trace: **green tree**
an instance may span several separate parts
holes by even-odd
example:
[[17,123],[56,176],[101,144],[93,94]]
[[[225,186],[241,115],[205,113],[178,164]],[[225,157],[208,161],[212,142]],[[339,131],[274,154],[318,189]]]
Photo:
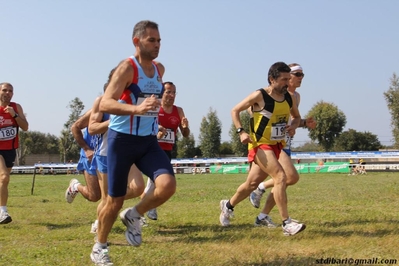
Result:
[[84,103],[77,97],[70,101],[67,107],[71,112],[68,120],[64,124],[64,126],[61,132],[61,136],[59,139],[59,144],[61,159],[65,163],[67,159],[71,159],[76,161],[79,157],[80,148],[76,142],[73,136],[71,131],[71,127],[76,120],[80,117],[82,112],[84,108]]
[[212,158],[217,157],[219,153],[219,149],[221,142],[221,126],[222,126],[221,122],[217,116],[217,111],[210,108],[209,112],[206,117],[203,117],[201,124],[199,137],[200,143],[200,147],[203,157]]
[[46,152],[44,153],[51,154],[58,154],[60,153],[59,144],[59,138],[56,136],[48,133],[45,135],[46,141]]
[[[323,151],[323,147],[322,147],[317,143],[313,141],[309,141],[311,142],[306,142],[302,145],[298,146],[294,146],[292,147],[292,151],[297,152],[318,152]],[[293,144],[294,145],[295,143],[295,138]]]
[[391,79],[390,78],[391,83],[389,88],[388,91],[384,92],[384,96],[391,116],[391,128],[394,140],[394,146],[396,149],[399,148],[399,77],[394,73]]
[[317,125],[315,129],[309,131],[308,135],[312,141],[316,141],[320,144],[324,151],[330,151],[334,145],[335,140],[341,133],[346,124],[346,116],[337,106],[332,103],[328,103],[323,101],[318,101],[312,108],[305,117],[313,117],[317,121]]
[[[24,131],[20,129],[18,131],[19,144],[18,142],[18,148],[16,151],[16,159],[15,164],[18,165],[25,165],[25,160],[26,156],[30,154],[29,145],[31,144],[31,140],[28,138],[27,137],[27,133],[30,131]],[[28,117],[27,113],[23,113],[26,118]]]
[[177,158],[192,158],[196,155],[196,151],[195,144],[194,136],[191,132],[190,135],[186,138],[182,137],[180,133],[178,131],[177,136],[177,141],[175,146],[177,147]]
[[58,140],[58,138],[54,135],[44,133],[36,131],[28,131],[26,132],[20,132],[20,136],[24,135],[23,137],[26,145],[28,145],[29,154],[55,154],[59,153]]
[[19,146],[17,150],[16,151],[16,165],[25,165],[25,159],[27,155],[31,154],[30,147],[31,145],[32,147],[32,139],[30,138],[28,132],[30,131],[24,131],[20,130],[18,134],[19,134]]
[[24,165],[26,156],[30,154],[59,154],[59,150],[58,143],[59,141],[57,137],[48,133],[47,134],[36,131],[19,131],[19,147],[17,151],[18,165]]
[[219,151],[220,156],[224,156],[233,154],[233,152],[232,147],[230,142],[229,142],[226,141],[222,142],[220,146]]
[[[236,133],[236,128],[233,122],[232,121],[231,127],[229,131],[229,135],[231,138],[231,145],[233,152],[236,156],[244,157],[248,155],[248,144],[242,144],[240,140],[239,134]],[[250,116],[248,112],[244,111],[240,113],[240,119],[243,127],[245,131],[249,133],[250,121]]]
[[336,140],[335,145],[335,151],[372,151],[379,150],[382,146],[377,136],[369,132],[358,132],[353,129],[349,129],[348,131],[344,131]]

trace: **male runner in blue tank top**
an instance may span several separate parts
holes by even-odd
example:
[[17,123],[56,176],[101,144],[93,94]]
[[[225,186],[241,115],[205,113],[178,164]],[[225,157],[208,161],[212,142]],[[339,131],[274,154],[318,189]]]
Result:
[[147,192],[137,205],[123,212],[121,216],[123,222],[127,228],[125,235],[129,244],[138,246],[142,243],[140,218],[149,210],[159,206],[165,202],[176,192],[176,181],[169,159],[158,143],[156,135],[158,131],[158,114],[161,96],[163,91],[162,78],[165,70],[163,65],[152,60],[158,57],[160,46],[160,36],[157,23],[150,21],[141,21],[135,25],[133,32],[133,43],[136,49],[134,56],[122,61],[118,66],[100,103],[100,111],[111,114],[108,132],[108,151],[107,155],[108,173],[108,196],[104,208],[100,211],[96,242],[92,249],[91,258],[95,264],[112,265],[109,256],[107,245],[107,238],[119,211],[123,206],[128,180],[128,175],[131,165],[135,164],[141,171],[155,182],[155,189]]
[[[92,161],[92,167],[97,171],[97,175],[101,191],[101,201],[97,208],[97,218],[102,208],[104,207],[108,190],[108,172],[107,161],[108,139],[107,140],[109,121],[109,114],[100,111],[99,106],[102,96],[100,96],[95,99],[92,109],[88,126],[88,130],[91,135],[94,135],[95,141],[94,155]],[[125,200],[137,197],[144,191],[144,181],[141,173],[134,164],[132,166],[129,173],[127,192],[126,191]],[[98,223],[98,219],[92,224],[91,233],[97,234]],[[107,81],[104,85],[104,93],[112,77],[115,67],[110,73]]]
[[101,197],[101,193],[95,168],[94,170],[91,165],[94,151],[94,147],[95,143],[93,136],[89,135],[88,128],[87,129],[92,109],[90,109],[78,119],[75,121],[71,127],[71,131],[76,141],[81,148],[80,153],[80,158],[77,166],[77,170],[83,171],[85,180],[86,182],[86,186],[80,183],[78,179],[75,178],[71,179],[68,187],[65,192],[65,198],[68,203],[72,203],[79,192],[81,193],[83,197],[92,202],[97,202]]

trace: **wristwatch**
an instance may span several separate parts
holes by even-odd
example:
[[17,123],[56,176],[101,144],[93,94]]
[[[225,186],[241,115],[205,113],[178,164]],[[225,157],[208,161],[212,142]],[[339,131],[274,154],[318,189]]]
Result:
[[18,117],[19,117],[18,113],[14,113],[16,114],[13,116],[14,119]]
[[244,131],[244,128],[240,127],[242,128],[238,128],[236,131],[237,134],[242,133],[240,132]]

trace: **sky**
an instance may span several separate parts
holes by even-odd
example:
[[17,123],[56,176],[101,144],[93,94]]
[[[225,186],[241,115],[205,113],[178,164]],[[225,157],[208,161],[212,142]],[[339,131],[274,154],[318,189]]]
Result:
[[[189,121],[191,130],[198,145],[201,120],[213,109],[222,123],[222,141],[230,141],[229,132],[232,122],[230,111],[235,105],[252,92],[268,85],[267,74],[270,66],[277,61],[301,64],[306,75],[298,91],[301,95],[300,113],[304,117],[316,103],[322,101],[335,104],[346,116],[347,123],[345,128],[375,134],[383,145],[390,145],[392,138],[390,115],[383,93],[389,89],[391,79],[394,73],[399,74],[399,15],[399,0],[334,0],[273,1],[265,0],[204,0],[200,1],[186,0],[121,1],[91,0],[80,1],[26,0],[0,0],[0,82],[10,82],[15,87],[13,100],[21,104],[28,119],[30,130],[59,136],[70,114],[68,103],[77,97],[85,104],[85,111],[91,108],[95,98],[100,95],[110,70],[122,60],[134,54],[134,48],[131,38],[134,25],[141,20],[151,20],[158,23],[161,37],[161,49],[158,59],[165,67],[164,81],[172,81],[176,84],[178,93],[175,104],[182,107]],[[298,129],[295,137],[294,146],[301,145],[310,140],[306,129]]]

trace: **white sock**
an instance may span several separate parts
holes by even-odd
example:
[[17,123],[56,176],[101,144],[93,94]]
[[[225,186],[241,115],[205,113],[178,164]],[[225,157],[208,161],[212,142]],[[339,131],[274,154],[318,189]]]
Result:
[[95,220],[94,223],[95,226],[98,226],[98,220]]
[[284,222],[283,220],[283,225],[285,225],[291,223],[292,221],[290,217],[288,217]]
[[104,243],[96,242],[94,246],[94,248],[101,249],[106,249],[107,247],[107,243]]
[[261,213],[258,215],[258,219],[261,220],[268,216],[267,214]]
[[78,185],[80,185],[80,183],[76,183],[72,185],[74,186],[72,187],[74,191],[78,191]]
[[131,211],[132,212],[131,215],[133,217],[141,217],[144,215],[139,214],[136,209],[136,207],[133,207]]
[[258,185],[258,189],[262,190],[263,191],[267,190],[266,189],[264,185],[264,182],[262,182]]
[[3,212],[7,212],[7,207],[5,206],[0,206],[0,210]]

